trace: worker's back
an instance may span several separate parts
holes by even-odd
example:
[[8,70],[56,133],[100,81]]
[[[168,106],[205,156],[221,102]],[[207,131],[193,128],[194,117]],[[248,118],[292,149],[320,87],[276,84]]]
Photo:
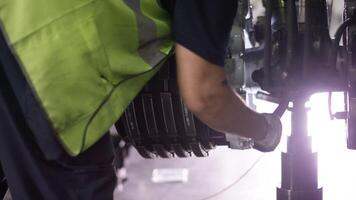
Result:
[[159,66],[171,49],[169,38],[170,29],[169,22],[169,15],[158,5],[157,1],[144,1],[134,0],[118,1],[108,0],[102,1],[84,0],[76,1],[66,0],[36,1],[12,0],[0,2],[0,19],[9,44],[21,65],[27,79],[60,139],[70,154],[76,155],[89,147],[97,141],[120,116],[126,107],[145,84],[155,73]]

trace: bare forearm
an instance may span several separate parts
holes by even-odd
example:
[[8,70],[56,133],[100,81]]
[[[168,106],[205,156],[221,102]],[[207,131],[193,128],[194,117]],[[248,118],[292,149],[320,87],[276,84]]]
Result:
[[267,128],[267,124],[264,117],[248,108],[241,98],[237,96],[229,86],[221,86],[217,92],[217,96],[210,99],[210,101],[202,112],[195,113],[198,117],[200,119],[206,123],[210,127],[217,130],[222,132],[226,132],[236,134],[257,140],[262,139],[265,135]]
[[260,139],[264,137],[267,129],[267,124],[263,116],[249,109],[245,104],[226,83],[225,74],[222,67],[213,64],[206,61],[180,45],[177,45],[176,50],[178,80],[181,95],[190,110],[197,115],[199,119],[200,119],[210,127],[223,132],[227,132],[255,139]]

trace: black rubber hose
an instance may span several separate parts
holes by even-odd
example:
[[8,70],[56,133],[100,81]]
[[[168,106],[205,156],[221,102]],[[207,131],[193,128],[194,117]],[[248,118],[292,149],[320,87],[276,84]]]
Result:
[[330,57],[330,61],[329,63],[332,68],[333,66],[336,68],[337,57],[339,44],[343,35],[347,29],[347,27],[348,27],[356,22],[356,17],[352,17],[344,21],[341,25],[337,30],[335,34],[335,39],[334,39],[332,48]]

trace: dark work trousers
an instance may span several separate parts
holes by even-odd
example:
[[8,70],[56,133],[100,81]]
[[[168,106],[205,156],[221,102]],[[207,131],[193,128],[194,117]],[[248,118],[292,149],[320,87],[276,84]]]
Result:
[[[32,120],[42,120],[43,116],[35,117],[30,112],[25,115],[23,110],[24,105],[31,109],[37,107],[33,98],[31,101],[26,101],[20,98],[22,94],[28,93],[28,87],[20,73],[19,65],[15,63],[15,59],[7,49],[4,36],[0,34],[0,163],[7,180],[12,196],[13,200],[109,200],[113,199],[113,193],[116,183],[116,177],[113,162],[114,155],[110,135],[106,134],[101,140],[89,149],[76,157],[72,157],[67,154],[56,139],[55,135],[51,132],[47,132],[45,128],[39,129],[43,123],[39,121],[38,126],[29,126],[28,118],[33,116]],[[39,131],[32,131],[35,127]],[[30,106],[26,105],[29,102]]]
[[109,133],[94,146],[79,156],[73,158],[69,157],[60,161],[47,161],[34,140],[33,136],[24,122],[10,111],[8,106],[4,101],[4,97],[0,94],[0,158],[3,169],[14,200],[97,200],[106,200],[113,199],[113,193],[116,182],[116,176],[112,164],[113,158],[113,154]]

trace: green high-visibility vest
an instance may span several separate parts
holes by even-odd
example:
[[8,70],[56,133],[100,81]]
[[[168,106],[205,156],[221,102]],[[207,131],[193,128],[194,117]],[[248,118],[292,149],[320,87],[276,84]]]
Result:
[[0,15],[1,27],[6,34],[10,46],[21,64],[23,71],[46,114],[57,133],[59,139],[70,155],[77,155],[98,141],[120,116],[128,105],[151,77],[158,71],[160,66],[172,49],[172,43],[169,38],[170,30],[170,21],[168,13],[162,9],[157,0],[0,0]]

